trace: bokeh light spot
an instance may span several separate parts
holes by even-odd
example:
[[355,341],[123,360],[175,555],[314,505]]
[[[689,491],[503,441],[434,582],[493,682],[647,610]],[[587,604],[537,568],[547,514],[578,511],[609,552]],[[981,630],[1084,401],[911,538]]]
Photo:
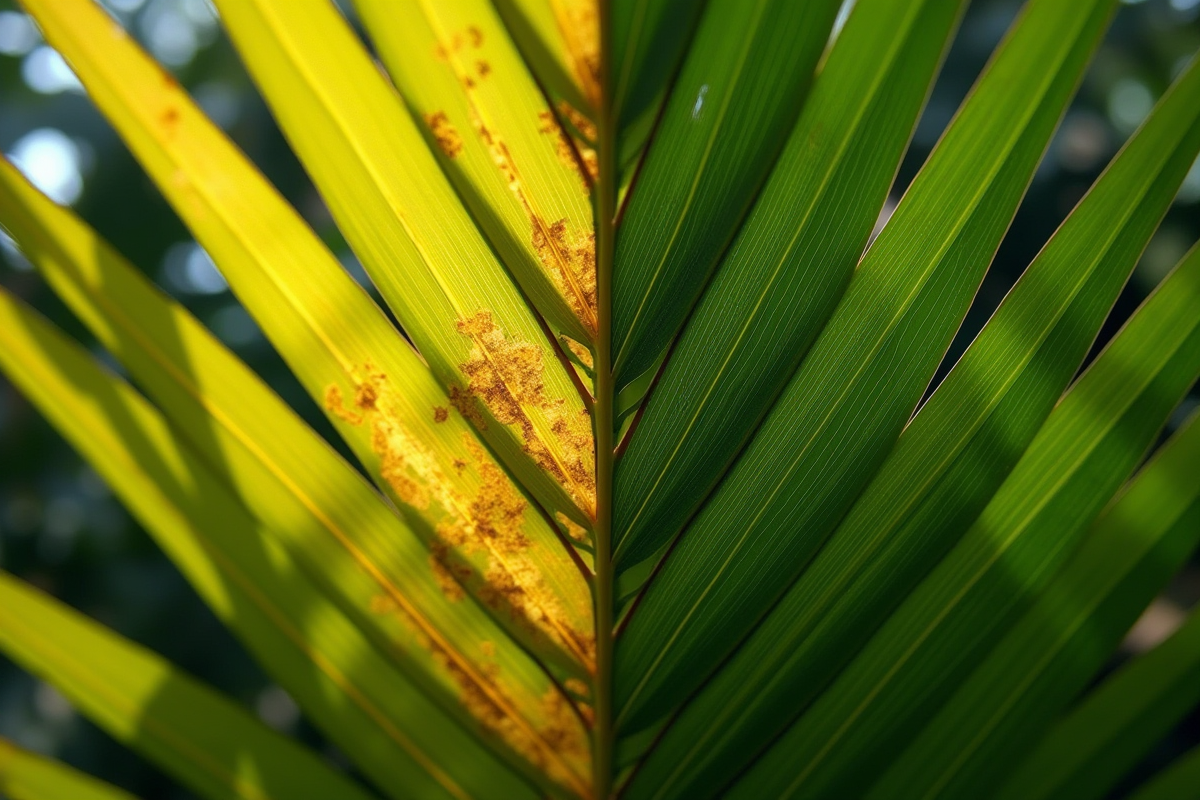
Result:
[[82,155],[79,147],[73,140],[61,131],[51,128],[41,128],[30,132],[17,141],[9,154],[9,158],[31,183],[57,203],[68,205],[73,204],[80,196],[83,188]]

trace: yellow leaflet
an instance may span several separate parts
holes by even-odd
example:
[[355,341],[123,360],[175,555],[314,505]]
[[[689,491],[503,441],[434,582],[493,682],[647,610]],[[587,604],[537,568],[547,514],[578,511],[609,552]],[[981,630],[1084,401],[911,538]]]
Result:
[[515,475],[534,491],[547,479],[574,502],[566,506],[551,502],[549,512],[563,511],[582,523],[594,518],[594,465],[590,418],[579,393],[540,324],[451,187],[411,116],[332,4],[324,0],[241,0],[218,3],[222,18],[252,74],[345,235],[437,377]]
[[[592,207],[589,199],[595,168],[595,151],[580,141],[578,148],[568,138],[487,0],[447,3],[434,0],[356,0],[357,7],[403,97],[425,122],[425,132],[442,166],[512,272],[553,329],[580,342],[591,342],[596,332],[596,273]],[[582,117],[578,122],[586,128],[592,124]]]
[[[596,88],[594,80],[589,77],[587,90],[577,70],[579,60],[571,50],[560,23],[565,18],[556,6],[555,0],[494,0],[495,7],[539,82],[556,104],[561,102],[590,116],[596,106],[592,98]],[[594,0],[588,5],[596,6]]]
[[[438,502],[401,505],[412,527],[436,547],[443,525],[470,534],[472,560],[471,575],[463,575],[463,561],[451,562],[472,589],[488,595],[509,630],[552,661],[563,661],[547,651],[546,635],[557,650],[585,663],[591,628],[590,600],[586,586],[545,519],[526,503],[519,526],[530,546],[508,555],[479,545],[488,538],[475,499],[503,473],[480,446],[430,372],[288,205],[163,72],[139,51],[102,11],[84,0],[46,0],[29,4],[53,43],[70,59],[92,94],[201,242],[214,257],[241,298],[312,395],[327,401],[333,391],[355,398],[372,389],[380,398],[369,421],[334,408],[335,425],[375,476],[399,500],[420,498],[411,488],[417,484]],[[126,274],[112,256],[100,263],[89,231],[75,231],[76,247],[63,258],[84,271],[78,278],[94,292],[114,280],[104,270]],[[222,418],[235,426],[231,435],[244,438],[258,423],[236,417],[252,410],[219,370],[200,387],[222,403]],[[41,219],[29,227],[52,230],[68,223],[52,220],[57,211],[8,169],[5,182]],[[135,286],[123,320],[131,329],[148,321],[141,311],[156,299]],[[525,590],[526,608],[515,608],[510,601],[513,585]],[[148,344],[171,342],[171,337],[151,335],[141,339]],[[419,443],[403,459],[396,456],[404,442]],[[57,231],[42,241],[67,240]]]
[[21,749],[4,739],[0,739],[0,795],[16,800],[59,800],[66,797],[75,800],[135,800],[133,795],[75,770],[67,765]]
[[[498,631],[475,605],[451,606],[428,571],[419,545],[393,517],[391,526],[378,526],[380,502],[364,501],[338,470],[316,473],[329,481],[321,506],[307,509],[230,448],[220,469],[209,469],[145,401],[123,381],[102,371],[81,348],[0,290],[0,363],[20,387],[101,473],[222,619],[242,633],[242,638],[291,691],[309,684],[286,681],[316,668],[357,704],[381,731],[421,762],[421,752],[452,733],[415,745],[401,728],[414,723],[386,707],[408,694],[405,705],[449,698],[448,708],[469,730],[478,725],[536,768],[526,774],[548,773],[554,780],[571,785],[586,773],[586,739],[580,726],[568,731],[563,696],[538,673],[522,667],[519,649],[497,647]],[[329,709],[326,686],[299,698],[302,705],[319,701],[324,720],[342,729],[357,727]],[[427,706],[416,739],[432,736],[434,724],[457,731],[452,722],[441,723],[436,706]],[[331,537],[319,535],[322,523],[355,557],[347,560]],[[350,545],[345,537],[349,529],[378,536]],[[311,665],[298,666],[282,647],[296,647]],[[390,655],[413,685],[382,661],[378,651]],[[313,574],[338,602],[309,582]],[[265,431],[270,438],[291,432],[286,427]],[[563,742],[577,742],[578,755],[563,747]],[[300,447],[296,458],[320,454]]]

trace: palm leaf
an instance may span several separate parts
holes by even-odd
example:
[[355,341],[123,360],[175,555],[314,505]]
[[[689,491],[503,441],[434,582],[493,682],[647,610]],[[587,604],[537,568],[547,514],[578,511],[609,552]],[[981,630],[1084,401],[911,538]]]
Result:
[[997,798],[1026,798],[1069,797],[1086,800],[1105,797],[1120,778],[1130,771],[1171,728],[1200,703],[1200,615],[1195,614],[1155,649],[1136,658],[1093,690],[1053,728],[1021,764],[997,794]]
[[[827,536],[878,467],[919,401],[968,305],[1111,12],[1111,2],[1094,2],[1067,10],[1054,2],[1031,3],[878,239],[867,252],[836,311],[738,461],[653,581],[623,632],[618,651],[619,719],[635,732],[667,713],[735,646],[740,635],[771,606]],[[662,527],[617,545],[624,569],[657,551],[673,532]],[[689,514],[702,498],[689,496]]]
[[134,800],[133,796],[119,789],[77,771],[63,764],[19,748],[6,740],[0,739],[0,791],[13,800],[53,800],[57,798],[70,797],[79,800]]
[[[381,309],[252,162],[94,0],[22,1],[343,442],[328,442],[244,363],[75,214],[42,195],[8,162],[0,163],[0,226],[127,379],[0,286],[0,368],[100,474],[217,616],[358,773],[350,778],[162,659],[0,572],[0,650],[59,689],[90,719],[202,797],[583,798],[1102,797],[1196,702],[1195,616],[1169,640],[1087,691],[1132,622],[1194,551],[1199,538],[1196,416],[1155,451],[1161,428],[1200,375],[1200,246],[1194,248],[1077,378],[1124,287],[1200,151],[1200,65],[1190,64],[1029,267],[944,380],[931,385],[1115,11],[1116,0],[1029,0],[881,232],[876,223],[967,4],[960,1],[360,0],[216,0],[223,27],[338,228],[387,305]],[[17,797],[125,797],[121,791],[0,741],[0,790]],[[1187,796],[1199,762],[1192,752],[1145,784],[1139,798]]]
[[[432,700],[431,693],[395,668],[347,614],[325,596],[310,576],[134,390],[101,369],[78,347],[5,293],[0,295],[5,370],[88,458],[156,538],[210,606],[322,727],[345,743],[362,769],[386,787],[416,782],[458,797],[507,777],[517,793],[515,778],[473,741],[475,730],[455,723]],[[512,726],[494,725],[490,734],[499,740],[508,733],[512,746],[561,764],[566,751],[552,751],[520,715],[506,715],[505,699],[492,684],[476,684],[445,638],[405,616],[405,608],[391,595],[380,596],[362,573],[345,577],[358,585],[357,607],[370,606],[392,649],[402,647],[462,701],[462,715],[504,720]],[[445,770],[455,753],[476,752],[471,784]],[[572,771],[565,767],[557,775],[569,781]],[[510,749],[512,761],[523,760]]]
[[67,696],[113,736],[139,750],[205,798],[227,798],[344,797],[348,800],[366,800],[369,796],[303,748],[272,731],[235,704],[176,669],[156,655],[120,637],[6,573],[0,571],[0,640],[6,652],[35,673],[46,675]]
[[[689,774],[688,793],[721,780],[771,738],[828,681],[983,508],[1043,422],[1081,362],[1104,317],[1200,147],[1200,126],[1176,126],[1177,113],[1195,120],[1197,69],[1161,106],[1039,255],[970,348],[905,430],[892,453],[822,550],[746,646],[684,713],[657,745],[635,786],[663,773],[663,788]],[[1125,201],[1132,194],[1145,198],[1126,226],[1114,225],[1113,205],[1132,210]]]

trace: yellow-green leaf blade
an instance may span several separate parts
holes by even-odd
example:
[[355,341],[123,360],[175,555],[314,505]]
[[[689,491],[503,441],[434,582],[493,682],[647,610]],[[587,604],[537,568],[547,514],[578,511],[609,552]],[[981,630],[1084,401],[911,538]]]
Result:
[[[339,798],[369,800],[369,795],[344,777],[332,771],[317,755],[276,733],[228,699],[175,668],[160,657],[123,638],[9,575],[0,571],[0,647],[19,664],[56,686],[75,706],[118,740],[145,755],[200,795],[209,799],[284,800]],[[60,794],[55,799],[81,796]]]
[[[482,493],[486,476],[506,492],[515,491],[419,357],[299,217],[172,80],[124,35],[101,8],[85,0],[31,0],[28,5],[52,43],[67,56],[97,102],[223,271],[236,293],[378,483],[395,499],[410,526],[432,547],[462,551],[462,543],[448,544],[437,535],[438,527],[475,530],[471,501]],[[532,545],[515,553],[500,552],[487,537],[471,536],[470,548],[479,550],[470,587],[496,596],[480,573],[493,568],[533,599],[551,592],[562,610],[544,609],[550,627],[531,624],[542,615],[536,608],[525,614],[507,602],[493,603],[510,632],[552,662],[587,664],[591,619],[589,591],[555,531],[531,505],[521,515],[521,533]],[[28,231],[54,259],[99,267],[90,234],[74,226],[68,236],[48,221],[63,216],[6,166],[5,183],[13,213],[23,204],[40,211],[27,221]],[[133,293],[111,335],[126,327],[125,349],[163,348],[176,342],[173,330],[142,332],[143,321],[141,304],[151,302],[141,283],[126,290]],[[223,419],[245,433],[256,429],[238,388],[212,375],[203,382]],[[106,277],[93,273],[89,290],[76,300],[95,303]],[[161,352],[150,360],[170,365],[183,353]],[[534,559],[537,572],[522,568],[524,559]],[[195,379],[175,370],[172,381]],[[529,582],[540,574],[550,589]],[[59,247],[69,241],[74,248],[67,254]],[[286,435],[275,446],[291,446]],[[374,408],[359,407],[370,398]]]
[[[595,152],[581,142],[578,153],[535,82],[490,3],[485,0],[455,2],[358,0],[355,4],[396,85],[409,106],[423,119],[425,136],[450,179],[510,270],[552,329],[589,346],[597,331],[595,245],[590,195],[593,176],[587,169],[588,154],[594,170]],[[579,128],[591,125],[579,118]],[[406,22],[396,24],[397,14]]]
[[[448,716],[426,690],[393,665],[278,541],[136,391],[98,366],[88,354],[7,293],[0,290],[0,367],[106,480],[220,618],[308,714],[384,791],[403,798],[402,786],[421,785],[437,796],[467,797],[498,781],[520,796],[527,790],[521,780],[483,747],[473,730]],[[450,661],[455,654],[409,618],[393,597],[386,596],[372,606],[396,646],[429,666]],[[474,697],[477,709],[504,715],[503,707],[461,686],[465,709]],[[362,574],[360,605],[372,602],[370,579]],[[466,752],[470,769],[447,770]]]
[[555,102],[565,101],[577,111],[592,115],[597,103],[599,91],[599,0],[494,0],[496,8],[540,83]]
[[443,174],[413,119],[333,6],[324,0],[256,0],[217,4],[226,27],[284,131],[326,201],[339,227],[443,386],[460,398],[460,411],[477,418],[477,427],[520,481],[537,495],[558,501],[549,503],[551,513],[571,510],[581,522],[594,515],[594,460],[590,418],[578,391],[532,313]]
[[134,796],[118,788],[78,771],[67,765],[20,748],[0,737],[0,795],[15,800],[123,800],[135,800]]
[[[474,604],[464,600],[448,569],[478,568],[478,577],[462,582],[490,600],[493,613],[508,614],[493,593],[506,585],[494,572],[507,565],[528,570],[518,552],[496,565],[437,561],[365,482],[233,355],[179,305],[163,297],[78,219],[40,195],[5,162],[0,163],[0,219],[59,293],[109,348],[123,360],[137,380],[168,409],[171,423],[201,455],[228,490],[261,520],[354,620],[416,682],[468,727],[476,726],[481,708],[463,702],[468,690],[493,700],[503,719],[513,719],[522,742],[554,761],[574,743],[577,767],[586,748],[584,731],[547,713],[559,692],[540,667]],[[537,574],[525,578],[530,590],[520,596],[528,612],[540,611],[549,620],[562,607],[551,597],[537,595]],[[521,510],[519,499],[494,485],[489,488],[504,510]],[[559,727],[552,748],[535,729]],[[529,633],[530,621],[509,620],[518,632]],[[495,520],[496,534],[519,535]],[[473,508],[475,501],[458,496],[450,502]],[[396,615],[379,613],[379,604],[396,606]],[[493,643],[489,654],[479,647],[480,642]],[[503,675],[505,688],[501,690],[495,675]],[[478,585],[485,573],[491,584]]]

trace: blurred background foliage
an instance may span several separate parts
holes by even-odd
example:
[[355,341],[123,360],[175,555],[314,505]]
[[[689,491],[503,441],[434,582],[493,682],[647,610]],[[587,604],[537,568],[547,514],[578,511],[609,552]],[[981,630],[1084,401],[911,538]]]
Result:
[[[0,376],[0,566],[42,587],[98,620],[166,655],[181,666],[253,707],[269,725],[293,733],[344,763],[302,720],[290,698],[263,675],[94,475],[40,416]],[[0,0],[0,148],[48,195],[72,206],[129,258],[188,306],[318,428],[328,433],[325,422],[231,293],[203,250],[198,247],[101,116],[94,110],[69,68],[12,0]],[[955,360],[1024,268],[1191,56],[1200,48],[1200,0],[1142,0],[1124,3],[1055,139],[980,291],[980,299],[948,353],[939,377]],[[209,0],[102,0],[105,4],[183,84],[324,237],[352,274],[366,280],[225,39]],[[0,656],[0,735],[68,762],[152,800],[191,796],[78,716],[54,690],[22,673]],[[976,0],[972,4],[917,129],[888,202],[885,216],[925,158],[1020,6],[1019,0]],[[1200,162],[1196,163],[1095,346],[1105,341],[1200,234]],[[1138,623],[1121,649],[1125,655],[1147,648],[1167,635],[1200,599],[1200,558],[1194,561]],[[84,341],[88,338],[0,231],[0,281]],[[1149,759],[1161,763],[1200,738],[1200,714],[1193,713]],[[1171,421],[1177,425],[1200,400],[1196,389]]]

